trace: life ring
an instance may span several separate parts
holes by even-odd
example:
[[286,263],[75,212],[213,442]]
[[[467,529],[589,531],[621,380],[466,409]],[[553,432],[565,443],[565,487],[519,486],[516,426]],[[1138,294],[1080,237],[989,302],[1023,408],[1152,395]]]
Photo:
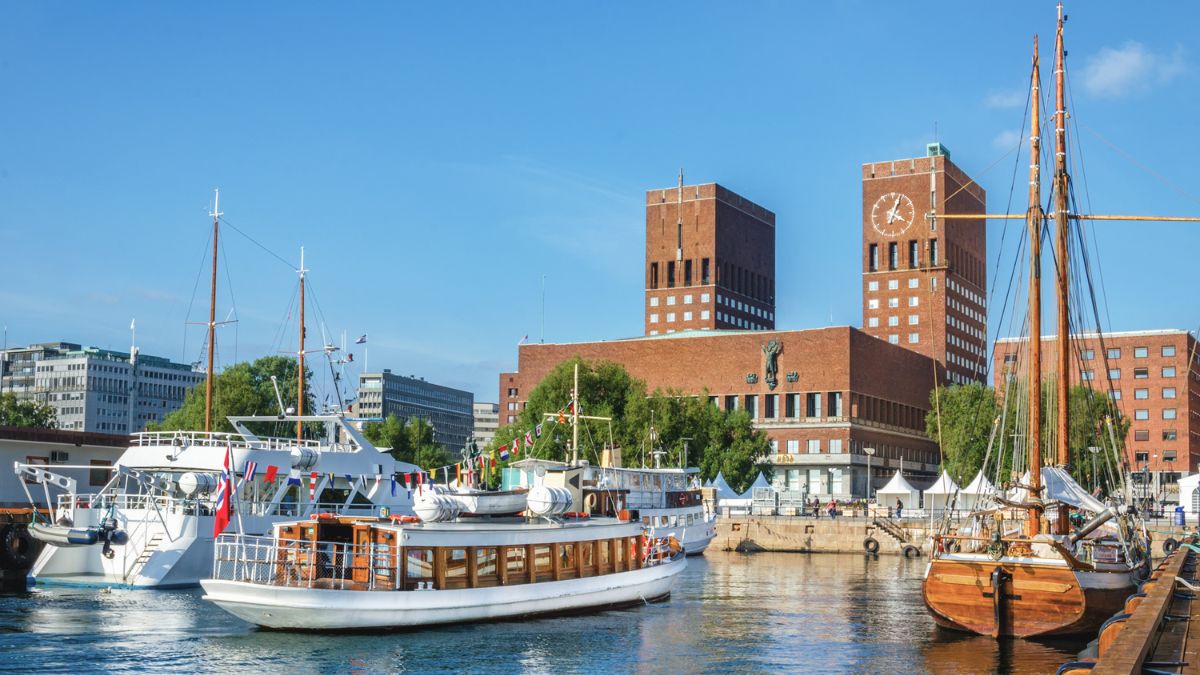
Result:
[[921,557],[921,553],[919,548],[910,544],[906,544],[903,549],[903,554],[905,558],[917,558]]
[[12,570],[26,570],[33,565],[36,544],[29,532],[23,525],[12,524],[0,530],[0,567]]
[[321,512],[319,513],[315,513],[310,516],[310,520],[330,520],[335,519],[338,517],[336,513],[328,512]]
[[863,542],[863,546],[867,553],[874,554],[878,553],[879,547],[879,542],[871,537],[867,537]]
[[1162,551],[1166,554],[1170,554],[1179,548],[1179,543],[1175,538],[1167,537],[1162,544]]

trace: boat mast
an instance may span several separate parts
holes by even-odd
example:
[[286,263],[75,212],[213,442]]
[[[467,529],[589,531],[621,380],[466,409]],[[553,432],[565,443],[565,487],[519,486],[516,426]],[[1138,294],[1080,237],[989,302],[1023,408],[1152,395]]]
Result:
[[[304,248],[301,246],[300,267],[298,271],[300,276],[299,287],[299,339],[298,362],[298,387],[297,416],[301,418],[304,414],[304,387],[305,365],[305,335],[306,331],[305,324],[305,276],[306,270],[304,266]],[[302,444],[302,422],[297,419],[296,432],[298,445]]]
[[210,214],[213,218],[212,269],[212,275],[210,297],[210,311],[208,325],[208,340],[205,397],[205,424],[204,431],[207,433],[212,431],[212,406],[214,379],[215,308],[217,281],[217,270],[218,248],[219,218],[222,214],[219,210],[219,189],[214,189],[214,208]]
[[1030,468],[1030,494],[1034,503],[1026,520],[1025,534],[1032,537],[1039,534],[1042,509],[1040,498],[1042,454],[1041,405],[1041,328],[1041,234],[1044,217],[1041,205],[1040,188],[1040,75],[1037,35],[1034,39],[1033,69],[1031,79],[1031,113],[1029,203],[1027,214],[1030,252],[1029,322],[1030,347],[1028,383],[1029,389],[1028,417]]
[[1068,183],[1065,130],[1066,111],[1065,106],[1063,27],[1064,20],[1061,1],[1058,6],[1056,48],[1055,83],[1056,87],[1055,140],[1056,145],[1054,186],[1055,202],[1057,272],[1057,354],[1058,358],[1057,397],[1057,466],[1064,467],[1069,463],[1069,398],[1070,376],[1069,319],[1068,307],[1069,281],[1068,273],[1069,251]]
[[574,378],[572,394],[572,429],[573,433],[572,444],[572,466],[578,466],[579,461],[578,450],[579,437],[578,432],[579,410],[578,394],[579,388],[578,382],[579,376],[579,365],[578,362],[574,365]]

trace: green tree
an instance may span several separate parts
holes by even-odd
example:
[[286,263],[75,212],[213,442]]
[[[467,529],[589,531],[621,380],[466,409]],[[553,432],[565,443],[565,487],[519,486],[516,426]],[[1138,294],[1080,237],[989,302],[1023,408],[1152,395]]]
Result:
[[391,413],[383,422],[369,422],[364,425],[363,430],[364,437],[378,448],[382,449],[386,448],[391,456],[398,461],[412,462],[414,454],[407,422]]
[[950,386],[939,386],[930,395],[931,412],[926,416],[926,433],[936,442],[940,442],[944,468],[958,484],[964,486],[975,477],[976,473],[982,468],[992,427],[997,417],[998,409],[994,390],[979,383],[972,383]]
[[[754,427],[746,412],[725,412],[710,403],[707,394],[689,397],[677,391],[646,393],[645,384],[629,375],[622,365],[604,361],[589,362],[577,357],[557,365],[532,392],[518,423],[500,429],[487,451],[511,445],[513,439],[543,424],[543,434],[537,440],[533,457],[566,461],[571,429],[569,424],[558,424],[556,416],[570,401],[575,365],[579,364],[580,414],[613,418],[612,422],[580,420],[581,459],[598,462],[599,449],[610,443],[621,448],[624,466],[654,465],[654,451],[662,449],[662,466],[699,466],[702,478],[710,479],[722,471],[733,488],[745,490],[761,470],[770,479],[772,471],[765,461],[770,451],[769,439]],[[546,413],[553,415],[548,423]]]
[[0,394],[0,426],[40,428],[54,428],[57,424],[56,411],[51,405],[35,400],[22,400],[12,393]]
[[[280,413],[271,377],[276,376],[284,406],[294,408],[297,400],[297,367],[295,359],[281,356],[268,356],[255,361],[234,364],[215,376],[213,402],[213,431],[234,432],[233,426],[225,419],[229,416],[272,415]],[[182,407],[168,415],[161,423],[147,425],[149,430],[204,430],[206,386],[202,383],[189,391]],[[314,401],[311,391],[311,371],[306,368],[305,413],[314,411]]]
[[457,462],[452,453],[434,440],[434,430],[429,421],[423,418],[415,417],[405,420],[391,414],[381,422],[369,422],[363,428],[364,437],[379,448],[389,448],[389,453],[398,461],[414,464],[426,470],[442,468]]
[[[1121,464],[1125,455],[1125,439],[1130,426],[1129,420],[1118,416],[1115,406],[1104,393],[1093,390],[1085,386],[1074,386],[1070,392],[1069,446],[1071,451],[1070,468],[1072,475],[1080,485],[1093,487],[1093,476],[1097,486],[1106,489],[1117,487],[1109,484],[1108,475],[1110,471],[1118,475],[1123,471]],[[1116,441],[1116,453],[1113,452],[1113,437]],[[1098,453],[1092,453],[1089,448],[1099,448]],[[1110,421],[1113,426],[1111,437],[1108,425]]]

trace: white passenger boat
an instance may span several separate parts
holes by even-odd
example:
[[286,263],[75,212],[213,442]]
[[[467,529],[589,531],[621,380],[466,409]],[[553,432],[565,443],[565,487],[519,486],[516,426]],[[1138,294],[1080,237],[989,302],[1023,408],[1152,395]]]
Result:
[[468,519],[454,522],[415,522],[417,518],[360,520],[352,518],[319,519],[276,525],[274,537],[223,535],[218,539],[212,577],[201,582],[206,599],[246,621],[270,628],[305,630],[355,630],[409,627],[578,612],[643,604],[668,598],[674,581],[687,563],[677,543],[651,541],[640,522],[608,518],[570,517],[537,521],[509,517]]
[[[699,468],[619,468],[589,465],[581,462],[579,480],[582,491],[582,501],[575,510],[596,514],[615,516],[627,510],[632,518],[639,519],[653,537],[673,537],[679,541],[688,555],[701,555],[715,537],[717,514],[705,507],[698,482]],[[535,459],[527,459],[512,463],[502,474],[502,490],[543,484],[545,477],[571,470],[568,463]],[[562,484],[562,480],[553,480],[552,485]]]
[[[299,416],[229,417],[238,433],[211,433],[184,431],[138,433],[118,461],[112,476],[96,493],[79,492],[75,479],[53,472],[67,467],[14,463],[32,505],[51,511],[53,520],[31,526],[30,532],[47,543],[29,575],[38,584],[121,586],[151,588],[195,586],[213,567],[214,518],[219,484],[228,451],[234,488],[230,527],[249,535],[270,534],[275,523],[325,512],[370,516],[389,513],[412,514],[413,499],[404,477],[415,483],[419,467],[398,461],[373,446],[339,416]],[[324,425],[323,441],[258,436],[247,425],[294,428],[297,422]]]

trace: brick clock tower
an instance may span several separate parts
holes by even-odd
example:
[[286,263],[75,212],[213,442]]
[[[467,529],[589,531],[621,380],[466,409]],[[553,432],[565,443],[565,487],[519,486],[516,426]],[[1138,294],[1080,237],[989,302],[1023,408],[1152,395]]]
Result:
[[657,335],[689,330],[772,330],[775,326],[775,214],[717,184],[683,186],[682,177],[677,187],[646,192],[645,335]]
[[986,192],[950,161],[950,152],[938,142],[928,145],[926,157],[863,164],[863,327],[867,333],[930,357],[945,366],[947,380],[952,383],[984,381],[987,366],[986,241],[983,220],[940,220],[939,214],[986,213]]

